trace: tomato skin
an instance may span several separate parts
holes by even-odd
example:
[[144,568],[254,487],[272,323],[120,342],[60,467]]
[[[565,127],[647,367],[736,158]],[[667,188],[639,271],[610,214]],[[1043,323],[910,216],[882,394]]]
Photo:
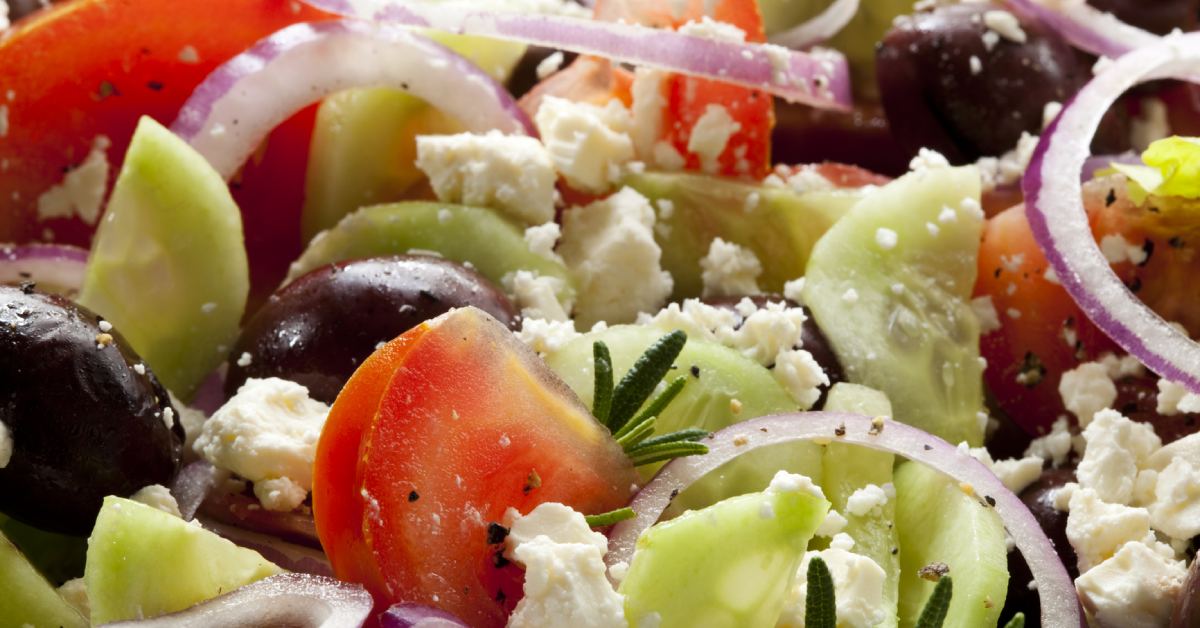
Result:
[[[8,130],[0,139],[0,241],[21,242],[46,239],[50,230],[53,241],[88,246],[93,228],[77,219],[37,220],[37,199],[44,191],[61,182],[64,171],[79,164],[88,153],[95,137],[103,135],[111,141],[109,185],[115,179],[138,119],[145,114],[168,126],[197,84],[220,64],[272,32],[298,21],[325,19],[328,15],[291,0],[222,0],[219,10],[206,0],[81,0],[56,5],[17,23],[0,42],[0,105],[7,107]],[[273,276],[286,269],[277,259],[299,250],[299,229],[293,236],[288,221],[298,221],[311,113],[277,129],[271,141],[282,144],[279,150],[268,149],[260,167],[249,168],[235,194],[244,211],[252,264],[263,265],[255,258],[267,257]]]
[[502,521],[509,507],[524,513],[544,502],[562,502],[590,515],[626,505],[638,476],[619,446],[547,367],[506,329],[479,311],[467,307],[435,320],[421,342],[412,348],[388,386],[363,446],[364,470],[361,492],[368,504],[363,523],[366,542],[385,581],[390,600],[441,606],[473,626],[502,626],[521,595],[522,573],[497,555],[504,547],[488,543],[488,524]]

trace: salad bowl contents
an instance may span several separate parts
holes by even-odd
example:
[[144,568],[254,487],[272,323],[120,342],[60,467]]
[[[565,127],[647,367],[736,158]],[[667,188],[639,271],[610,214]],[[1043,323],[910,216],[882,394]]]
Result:
[[0,453],[0,626],[435,626],[1182,627],[1200,624],[1200,346],[1194,273],[1200,218],[1200,111],[1193,84],[1200,68],[1200,1],[894,0],[594,0],[231,0],[218,7],[198,1],[70,0],[49,4],[0,2]]

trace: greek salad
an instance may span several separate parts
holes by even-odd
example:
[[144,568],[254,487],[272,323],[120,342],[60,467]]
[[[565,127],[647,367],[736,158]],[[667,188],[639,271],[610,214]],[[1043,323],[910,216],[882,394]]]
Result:
[[1200,269],[1200,0],[494,0],[73,0],[0,3],[0,626],[596,627],[1183,627],[1200,625],[1200,307],[1193,273]]

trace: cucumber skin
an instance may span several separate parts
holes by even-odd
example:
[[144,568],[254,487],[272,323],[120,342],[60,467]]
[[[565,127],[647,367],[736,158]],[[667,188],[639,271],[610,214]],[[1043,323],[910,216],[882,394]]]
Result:
[[87,620],[83,617],[62,598],[53,586],[49,583],[9,540],[4,534],[0,532],[0,601],[0,626],[60,626],[66,628],[85,628],[89,625]]

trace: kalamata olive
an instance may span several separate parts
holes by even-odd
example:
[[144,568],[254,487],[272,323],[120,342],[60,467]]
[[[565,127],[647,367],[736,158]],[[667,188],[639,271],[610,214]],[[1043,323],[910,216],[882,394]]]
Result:
[[1179,414],[1165,417],[1157,412],[1157,400],[1158,394],[1157,377],[1150,375],[1124,377],[1115,382],[1118,395],[1113,407],[1127,417],[1135,421],[1149,423],[1165,444],[1186,436],[1197,431],[1199,414]]
[[71,534],[86,534],[91,528],[105,495],[127,496],[150,484],[169,484],[179,469],[184,433],[167,392],[120,335],[96,315],[62,297],[38,293],[31,288],[0,287],[0,421],[7,429],[13,445],[11,459],[0,471],[0,511],[38,528]]
[[[1052,542],[1072,579],[1078,578],[1077,558],[1075,552],[1066,537],[1066,525],[1068,513],[1055,508],[1053,492],[1068,483],[1075,481],[1074,471],[1070,469],[1052,469],[1044,472],[1038,480],[1021,492],[1020,497],[1041,525],[1043,530]],[[1008,553],[1009,585],[1002,623],[1017,612],[1025,613],[1027,626],[1041,626],[1038,591],[1028,588],[1033,576],[1019,550]]]
[[898,176],[907,171],[911,157],[906,149],[899,144],[891,132],[881,105],[876,102],[856,102],[853,109],[845,112],[825,110],[801,104],[776,100],[776,123],[772,133],[773,156],[777,163],[800,164],[831,161],[856,165],[887,176]]
[[[537,46],[530,46],[516,65],[507,83],[509,90],[515,97],[520,97],[534,87],[542,78],[538,76],[538,69],[541,63],[558,51],[554,49]],[[562,60],[558,67],[565,68],[576,58],[577,54],[566,52],[561,52]]]
[[1087,0],[1088,3],[1103,11],[1110,12],[1123,21],[1130,24],[1158,34],[1164,35],[1177,28],[1187,31],[1192,29],[1196,23],[1197,13],[1200,8],[1200,0],[1157,0],[1150,2],[1139,0]]
[[[984,156],[998,156],[1014,148],[1023,132],[1038,134],[1042,127],[1045,106],[1049,102],[1066,102],[1091,76],[1091,61],[1050,30],[1035,22],[1020,22],[1019,33],[1012,23],[1006,28],[994,17],[1008,15],[1000,5],[985,3],[956,3],[898,19],[877,49],[877,79],[883,105],[894,136],[913,155],[923,146],[938,150],[954,163],[970,162]],[[1127,144],[1129,134],[1102,130],[1096,144],[1106,149],[1100,152],[1119,152],[1114,144]]]
[[[821,396],[813,406],[816,410],[823,406],[828,389],[837,383],[847,381],[842,366],[827,339],[808,310],[804,308],[806,319],[802,328],[802,347],[811,354],[827,375],[830,381],[830,385],[821,387]],[[789,307],[801,307],[796,303],[779,295],[761,294],[749,297],[759,308],[763,307],[769,302],[783,302]],[[703,299],[705,303],[718,307],[733,309],[743,297],[719,297]]]
[[518,318],[509,299],[481,275],[456,263],[430,256],[397,256],[336,263],[313,270],[277,291],[246,325],[231,354],[225,392],[231,395],[249,378],[281,377],[305,385],[313,398],[331,404],[359,364],[379,346],[417,325],[456,307],[474,305],[511,327]]
[[1200,560],[1193,559],[1186,578],[1177,596],[1171,621],[1170,628],[1197,628],[1200,624]]

